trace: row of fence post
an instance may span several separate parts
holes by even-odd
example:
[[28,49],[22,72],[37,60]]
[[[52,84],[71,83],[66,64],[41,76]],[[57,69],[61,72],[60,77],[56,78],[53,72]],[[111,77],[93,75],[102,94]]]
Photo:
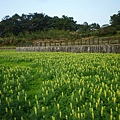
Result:
[[76,45],[96,45],[111,44],[120,44],[120,38],[118,39],[101,39],[98,38],[94,39],[89,39],[85,40],[81,39],[78,41],[79,40],[75,41],[48,41],[50,42],[46,41],[48,42],[44,41],[35,43],[30,44],[32,43],[29,43],[18,45],[21,46],[25,47],[30,46],[61,46]]

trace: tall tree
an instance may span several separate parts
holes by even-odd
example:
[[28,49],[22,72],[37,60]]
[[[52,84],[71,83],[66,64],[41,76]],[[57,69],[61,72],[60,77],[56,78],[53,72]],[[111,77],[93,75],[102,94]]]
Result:
[[12,16],[11,20],[12,28],[11,26],[11,31],[14,35],[18,35],[22,30],[21,25],[21,17],[17,14],[16,14]]
[[115,27],[119,30],[120,30],[120,11],[118,11],[118,14],[115,14],[109,18],[112,18],[110,20],[110,24]]
[[76,21],[73,20],[73,17],[68,17],[64,15],[62,17],[62,21],[63,29],[66,30],[74,31],[77,30]]

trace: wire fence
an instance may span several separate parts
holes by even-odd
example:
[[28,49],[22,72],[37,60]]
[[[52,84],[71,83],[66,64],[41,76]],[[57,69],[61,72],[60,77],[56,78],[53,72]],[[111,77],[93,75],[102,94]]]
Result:
[[30,42],[22,44],[19,44],[18,47],[25,47],[40,46],[71,46],[75,45],[73,46],[78,45],[104,45],[109,44],[107,45],[116,44],[120,44],[120,38],[113,38],[115,39],[111,38],[93,38],[91,39],[83,39],[71,41],[65,40],[67,41],[63,40],[65,41],[56,40],[58,41],[38,41],[34,43],[30,43]]

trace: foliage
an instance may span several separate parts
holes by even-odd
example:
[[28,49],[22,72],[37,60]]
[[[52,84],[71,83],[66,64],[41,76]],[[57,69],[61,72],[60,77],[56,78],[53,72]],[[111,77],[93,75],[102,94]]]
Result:
[[[0,36],[3,40],[3,38],[11,40],[11,39],[14,40],[12,44],[16,44],[15,45],[20,42],[18,39],[21,39],[21,43],[22,43],[28,40],[45,39],[54,39],[63,38],[69,39],[71,35],[69,32],[74,32],[79,31],[80,34],[85,34],[85,36],[89,36],[88,35],[91,30],[95,30],[100,28],[99,24],[94,23],[90,25],[89,26],[87,22],[82,23],[84,24],[82,25],[76,23],[78,22],[74,21],[73,17],[68,17],[64,15],[60,18],[56,16],[52,17],[49,16],[42,13],[35,13],[31,14],[31,13],[27,15],[23,14],[20,16],[17,14],[13,15],[12,17],[8,16],[5,16],[0,23]],[[6,43],[5,42],[1,43],[4,45],[5,44],[6,46]],[[10,45],[10,43],[7,44]],[[73,36],[72,37],[74,40]]]
[[111,25],[117,28],[117,30],[120,30],[120,11],[118,11],[118,14],[115,14],[111,16],[111,20],[110,21]]
[[2,52],[0,52],[0,87],[0,119],[19,119],[24,120],[31,119],[37,120],[41,119],[46,120],[53,120],[57,119],[61,120],[65,119],[72,120],[87,120],[91,119],[100,120],[105,120],[120,119],[120,85],[120,69],[120,65],[119,61],[120,55],[118,54],[89,54],[85,53],[81,54],[75,53],[36,53],[38,52],[30,53]]
[[36,13],[32,14],[27,14],[29,15],[22,14],[22,16],[20,16],[17,14],[13,15],[12,17],[6,16],[0,23],[0,29],[1,27],[0,32],[1,36],[5,37],[7,33],[12,33],[16,36],[20,34],[18,33],[24,33],[24,31],[32,32],[41,31],[46,31],[51,29],[66,30],[75,31],[77,29],[76,24],[76,23],[73,19],[72,17],[68,17],[64,15],[63,14],[62,18],[54,17],[53,18],[46,15],[42,13],[38,14],[40,13]]
[[[85,37],[89,37],[93,36],[96,37],[112,36],[116,34],[120,29],[120,13],[118,10],[118,14],[114,14],[114,15],[110,17],[110,23],[111,25],[106,24],[104,25],[100,28],[100,25],[97,23],[93,23],[89,24],[86,22],[85,22],[82,24],[77,24],[73,17],[69,17],[64,15],[60,18],[56,16],[52,17],[49,16],[42,13],[38,13],[22,14],[21,16],[17,14],[13,15],[12,17],[8,16],[5,16],[0,23],[0,46],[8,45],[8,46],[12,45],[16,45],[26,43],[29,41],[40,40],[45,40],[50,39],[54,40],[59,39],[70,40],[74,40],[79,39]],[[71,33],[75,33],[76,34],[71,34]]]
[[99,36],[108,36],[115,35],[117,33],[117,29],[115,27],[109,26],[107,27],[106,27],[99,29],[98,33],[96,34]]

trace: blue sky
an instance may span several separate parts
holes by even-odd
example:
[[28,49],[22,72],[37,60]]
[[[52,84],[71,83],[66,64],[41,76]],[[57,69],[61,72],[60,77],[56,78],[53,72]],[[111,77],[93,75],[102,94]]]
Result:
[[98,23],[101,25],[105,24],[109,24],[110,16],[114,14],[117,14],[120,9],[120,0],[0,0],[0,21],[3,20],[1,19],[7,15],[11,16],[10,17],[16,13],[20,15],[24,14],[35,13],[35,12],[40,13],[44,13],[49,16],[53,17],[54,16],[62,17],[62,15],[65,15],[69,17],[73,17],[75,21],[77,21],[78,24],[84,24],[82,23],[87,22],[90,24],[96,22],[94,23]]

